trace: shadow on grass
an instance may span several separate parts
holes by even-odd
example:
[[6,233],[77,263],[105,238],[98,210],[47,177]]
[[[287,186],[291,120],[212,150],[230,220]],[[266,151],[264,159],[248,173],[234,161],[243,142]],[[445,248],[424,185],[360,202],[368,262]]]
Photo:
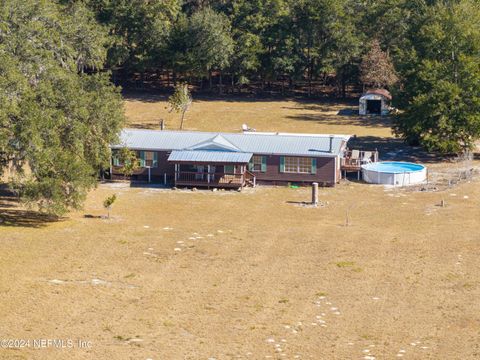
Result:
[[[249,93],[221,95],[215,94],[203,94],[193,93],[193,102],[212,101],[237,102],[263,102],[286,101],[294,101],[300,104],[305,104],[306,106],[305,110],[311,110],[307,105],[310,104],[313,106],[328,106],[328,109],[332,111],[331,106],[358,106],[358,99],[343,99],[320,97],[322,98],[307,98],[300,96],[285,96],[265,94],[253,94]],[[148,103],[152,103],[162,101],[166,101],[173,92],[165,91],[158,92],[152,91],[145,91],[123,90],[122,95],[125,100],[138,101]]]
[[[353,126],[377,128],[390,128],[392,125],[392,120],[388,117],[366,116],[350,115],[355,110],[346,109],[342,109],[335,115],[322,113],[314,114],[303,113],[305,114],[291,115],[287,116],[288,119],[303,121],[308,121],[315,122],[319,124],[328,125]],[[329,111],[318,107],[317,111]]]
[[[134,129],[160,130],[160,121],[149,121],[151,122],[133,123],[129,123],[127,128]],[[177,129],[167,129],[170,130],[179,130]]]
[[428,152],[420,146],[410,146],[401,139],[393,138],[388,138],[372,136],[358,136],[351,139],[348,144],[349,148],[361,150],[373,150],[377,149],[379,152],[380,161],[404,161],[430,163],[438,163],[447,160],[448,157]]
[[310,201],[286,201],[287,204],[302,205],[312,205],[312,202]]
[[0,189],[0,227],[4,226],[15,227],[26,227],[39,228],[45,226],[49,223],[60,221],[63,219],[61,218],[32,210],[21,209],[18,199],[10,192],[4,189]]

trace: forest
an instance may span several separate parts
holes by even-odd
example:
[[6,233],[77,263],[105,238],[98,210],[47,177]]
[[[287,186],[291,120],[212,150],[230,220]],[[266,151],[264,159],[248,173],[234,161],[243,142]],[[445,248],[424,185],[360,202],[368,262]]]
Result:
[[133,0],[1,0],[0,8],[0,173],[13,166],[15,172],[9,183],[21,196],[57,213],[80,206],[88,190],[96,184],[98,172],[110,162],[109,144],[114,142],[125,123],[121,92],[122,87],[163,89],[169,92],[176,83],[188,83],[193,90],[210,92],[218,96],[246,91],[254,96],[277,95],[318,98],[324,96],[338,97],[357,96],[364,88],[385,87],[394,94],[394,106],[399,110],[394,119],[394,132],[410,144],[422,145],[430,151],[452,154],[470,151],[480,136],[480,4],[475,0]]
[[475,139],[480,136],[479,109],[480,4],[474,0],[188,0],[129,1],[120,0],[87,0],[83,2],[65,1],[67,7],[76,9],[85,7],[107,33],[108,48],[104,68],[111,70],[114,82],[123,86],[168,88],[180,81],[195,85],[195,89],[213,91],[218,94],[241,92],[244,87],[256,95],[268,94],[297,95],[309,97],[330,96],[340,97],[355,96],[368,87],[385,87],[394,93],[394,104],[401,112],[394,131],[412,144],[422,144],[429,149],[446,153],[464,151],[472,147]]

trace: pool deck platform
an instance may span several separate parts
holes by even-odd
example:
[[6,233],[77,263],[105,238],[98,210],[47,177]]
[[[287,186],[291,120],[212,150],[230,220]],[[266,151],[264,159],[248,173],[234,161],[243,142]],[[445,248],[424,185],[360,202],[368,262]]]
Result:
[[379,154],[377,150],[367,151],[351,149],[346,151],[341,163],[341,168],[342,174],[346,177],[347,173],[356,172],[358,180],[360,180],[361,170],[361,165],[373,162],[378,162]]

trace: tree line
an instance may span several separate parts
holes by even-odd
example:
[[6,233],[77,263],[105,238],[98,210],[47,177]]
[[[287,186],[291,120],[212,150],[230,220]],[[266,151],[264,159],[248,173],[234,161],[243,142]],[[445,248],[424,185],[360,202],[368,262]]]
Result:
[[345,96],[348,88],[385,87],[394,93],[394,105],[401,110],[394,127],[395,133],[413,144],[421,144],[430,150],[451,153],[470,150],[480,135],[479,105],[480,23],[480,3],[475,0],[185,0],[63,0],[67,6],[84,6],[108,33],[109,42],[105,66],[115,74],[138,75],[142,80],[145,74],[166,72],[173,85],[179,80],[211,88],[214,73],[221,92],[226,78],[231,88],[240,88],[250,83],[260,84],[261,89],[274,83],[280,84],[282,93],[302,84],[308,97],[313,93],[312,84],[333,85],[337,96]]

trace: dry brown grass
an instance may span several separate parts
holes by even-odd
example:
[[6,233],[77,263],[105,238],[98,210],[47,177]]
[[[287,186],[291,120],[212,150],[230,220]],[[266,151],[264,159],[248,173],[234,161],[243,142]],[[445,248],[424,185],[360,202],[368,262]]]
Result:
[[[103,186],[90,195],[84,212],[73,214],[70,219],[40,227],[1,228],[2,247],[0,291],[2,295],[0,331],[5,338],[80,338],[94,341],[92,350],[0,350],[2,357],[36,358],[195,359],[263,358],[267,355],[275,356],[274,345],[266,340],[273,337],[290,359],[298,353],[302,358],[341,359],[363,358],[365,348],[378,358],[392,359],[403,348],[408,358],[425,359],[473,359],[478,357],[479,296],[478,267],[479,244],[478,231],[480,183],[464,184],[449,194],[385,191],[380,187],[345,183],[336,188],[321,190],[321,199],[329,204],[322,208],[305,208],[295,203],[308,200],[310,190],[262,187],[242,193],[230,192],[198,192]],[[101,200],[114,192],[120,196],[110,220],[84,218],[83,214],[103,215]],[[350,226],[345,227],[345,211],[350,209]],[[442,197],[446,197],[447,207],[437,207]],[[92,279],[99,279],[108,283],[93,285]],[[137,337],[144,340],[136,343],[126,340]],[[327,327],[321,327],[318,320],[325,320]],[[63,280],[61,284],[50,283],[54,279]],[[338,307],[339,315],[331,307]]]
[[[125,185],[103,185],[89,195],[84,211],[71,214],[67,219],[53,223],[29,213],[18,214],[19,208],[9,199],[0,200],[10,219],[25,219],[0,228],[2,251],[0,258],[0,332],[3,338],[67,338],[92,340],[92,349],[42,349],[0,350],[1,359],[257,359],[273,358],[330,359],[362,359],[370,354],[377,359],[392,359],[403,353],[407,359],[475,359],[479,357],[478,332],[480,324],[479,241],[480,181],[472,180],[448,191],[438,192],[414,192],[346,182],[335,188],[320,189],[320,198],[326,207],[308,208],[300,204],[310,198],[308,187],[299,189],[260,187],[242,192],[173,191],[150,188],[130,188]],[[102,200],[113,193],[119,195],[110,219],[84,218],[84,214],[103,215]],[[284,124],[281,130],[307,131],[307,122],[272,116],[271,120]],[[205,109],[204,118],[213,121],[221,112],[214,116]],[[219,126],[226,130],[234,126],[235,120]],[[385,129],[381,127],[363,130],[384,133]],[[317,130],[330,125],[312,123]],[[350,226],[344,226],[348,209]],[[215,128],[205,122],[201,129]],[[442,198],[447,202],[445,207],[438,206]],[[261,103],[253,106],[275,106]]]
[[[191,109],[187,114],[184,128],[189,130],[239,132],[243,123],[247,123],[251,127],[261,131],[303,132],[308,133],[356,134],[360,136],[366,136],[391,137],[391,132],[388,120],[377,118],[359,118],[358,116],[338,115],[341,110],[357,111],[358,106],[350,102],[335,102],[284,100],[257,100],[241,99],[237,101],[198,99],[193,102]],[[150,95],[128,98],[125,106],[130,126],[137,127],[159,129],[159,119],[164,119],[168,129],[178,129],[180,124],[180,114],[168,112],[168,105],[164,96],[154,96]]]

